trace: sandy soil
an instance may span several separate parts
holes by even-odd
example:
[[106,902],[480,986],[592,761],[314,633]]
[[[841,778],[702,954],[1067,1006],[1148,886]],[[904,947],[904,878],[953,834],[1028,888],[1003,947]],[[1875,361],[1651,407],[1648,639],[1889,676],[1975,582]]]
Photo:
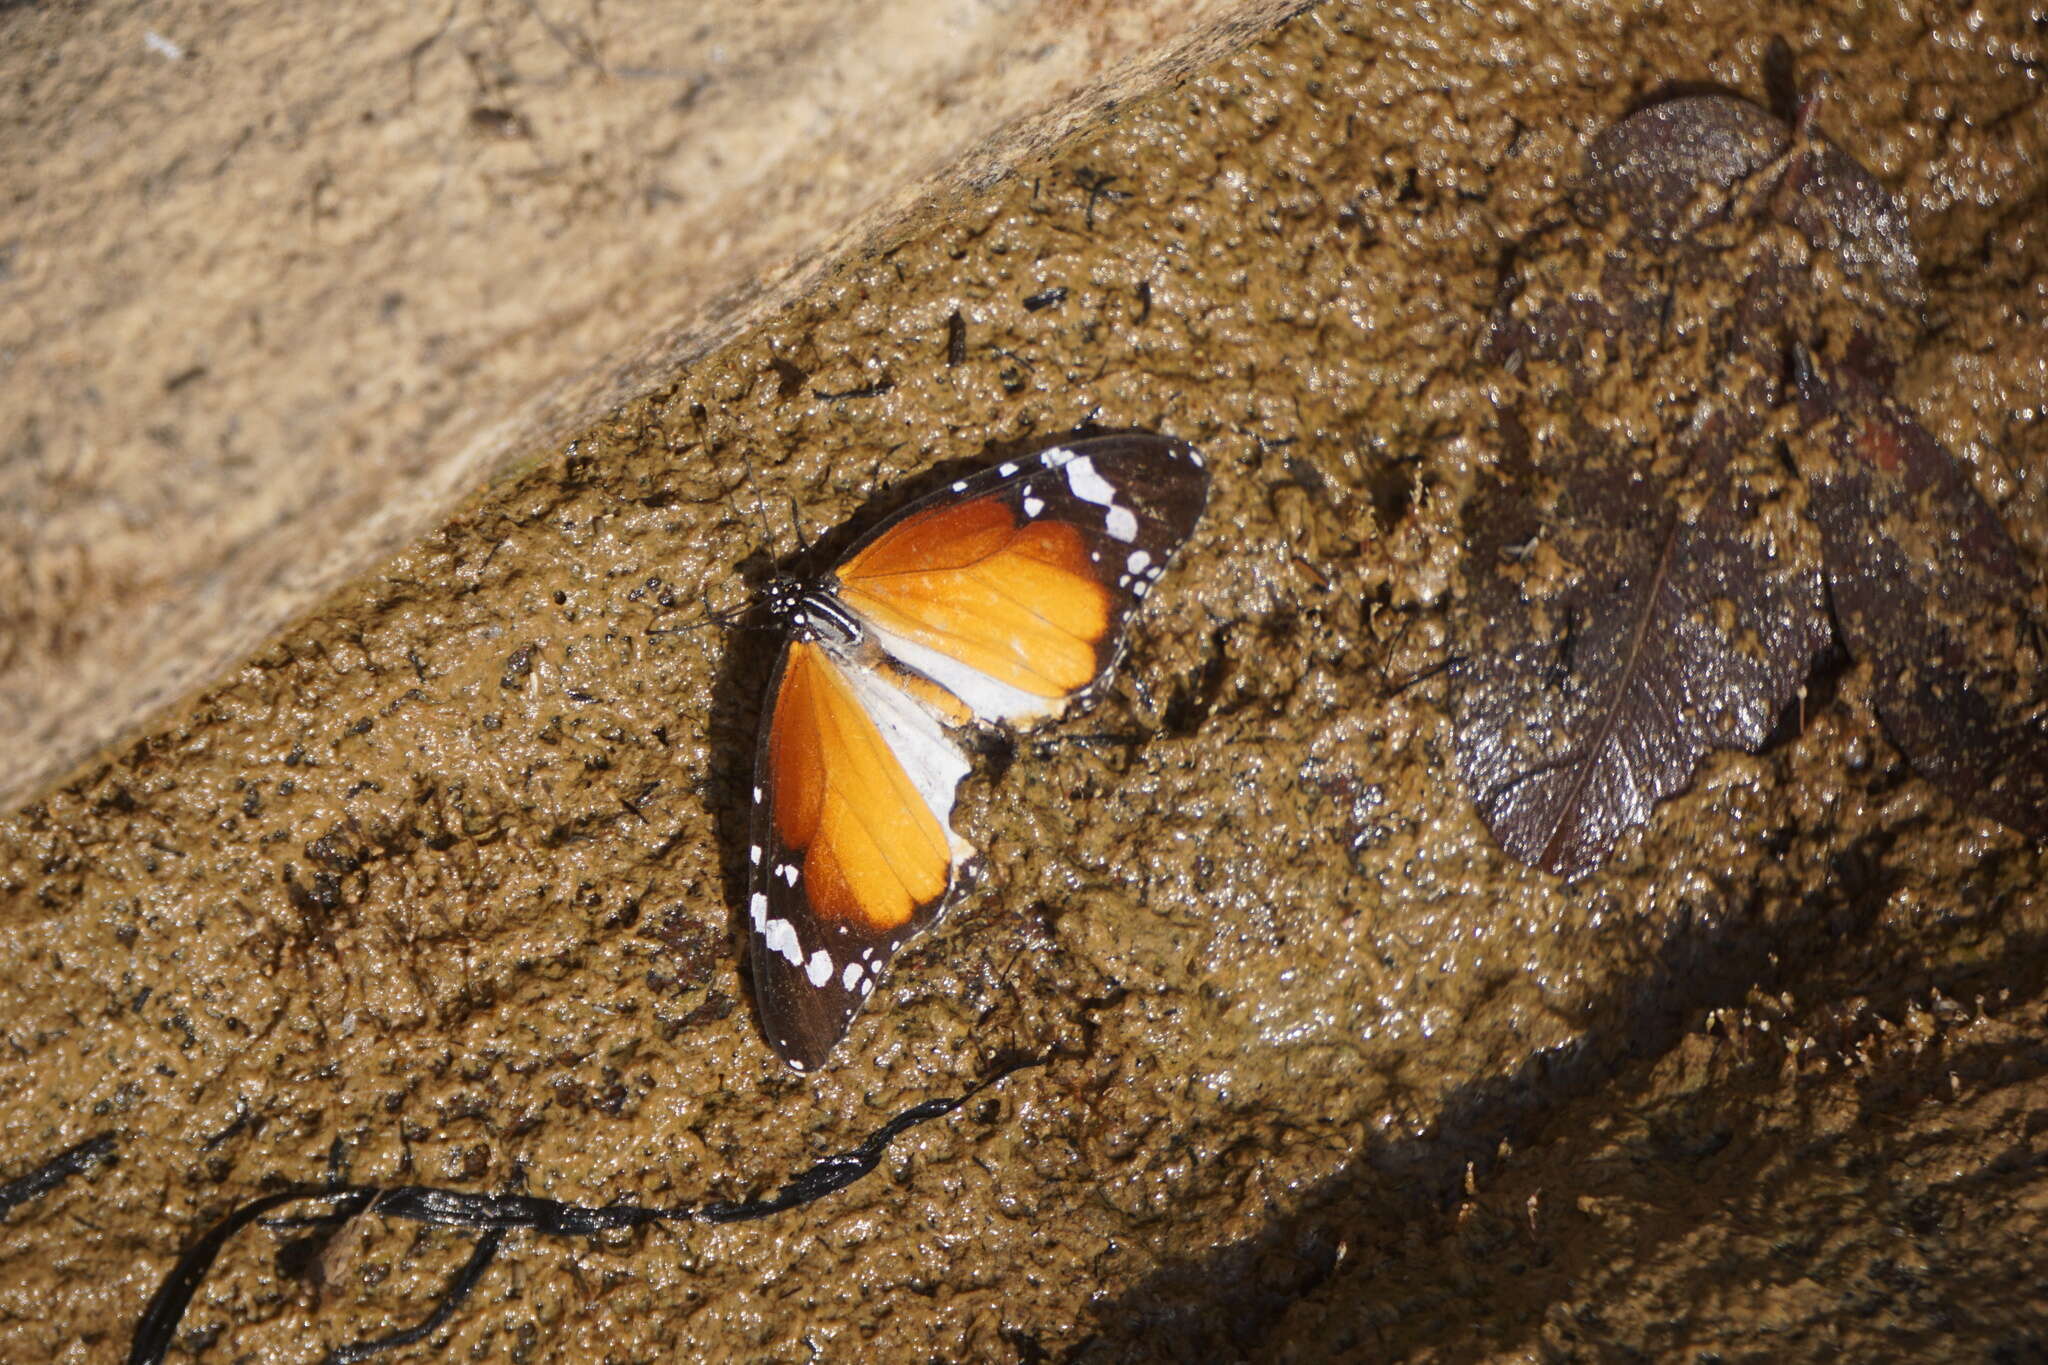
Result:
[[[1931,304],[1900,393],[1971,470],[2041,578],[2048,551],[2047,16],[2038,8],[1843,5],[1754,14],[1738,6],[1323,6],[1001,183],[936,204],[919,225],[457,514],[293,626],[165,724],[0,823],[4,1172],[111,1128],[122,1158],[0,1225],[0,1357],[109,1359],[174,1253],[229,1207],[277,1180],[398,1179],[649,1203],[756,1189],[1018,1049],[1054,1058],[906,1142],[874,1180],[776,1223],[565,1242],[517,1238],[460,1316],[408,1359],[2035,1359],[2045,1348],[2044,852],[1940,797],[1887,744],[1855,666],[1810,699],[1803,728],[1757,757],[1722,753],[1594,876],[1567,887],[1501,856],[1458,785],[1438,679],[1398,686],[1442,660],[1465,536],[1458,513],[1488,460],[1486,372],[1474,356],[1507,251],[1575,175],[1588,137],[1673,81],[1753,93],[1773,35],[1828,84],[1821,124],[1897,192],[1912,221]],[[1207,522],[1146,609],[1118,685],[1090,715],[1020,742],[967,786],[957,824],[991,855],[986,886],[898,964],[828,1073],[794,1078],[758,1042],[733,942],[749,759],[770,640],[684,628],[823,535],[848,534],[915,490],[1088,420],[1171,430],[1208,451],[1217,481]],[[208,1359],[287,1361],[418,1319],[469,1246],[465,1235],[376,1224],[325,1296],[281,1273],[277,1233],[245,1232],[199,1295],[185,1342]]]

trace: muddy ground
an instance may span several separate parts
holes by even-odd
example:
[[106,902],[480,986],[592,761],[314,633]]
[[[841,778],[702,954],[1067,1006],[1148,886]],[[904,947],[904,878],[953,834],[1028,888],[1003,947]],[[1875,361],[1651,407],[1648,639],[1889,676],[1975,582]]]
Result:
[[[1565,886],[1498,853],[1457,782],[1440,673],[1464,540],[1458,513],[1491,458],[1479,340],[1507,251],[1571,180],[1587,139],[1661,87],[1713,82],[1761,97],[1763,52],[1776,35],[1826,91],[1820,123],[1897,192],[1912,222],[1930,305],[1899,393],[1971,471],[2040,579],[2048,550],[2048,105],[2041,6],[1325,6],[991,189],[935,205],[921,226],[464,511],[302,621],[156,731],[0,823],[3,1177],[102,1130],[121,1156],[0,1225],[0,1357],[111,1359],[172,1256],[231,1206],[272,1184],[327,1175],[655,1203],[758,1190],[921,1098],[955,1092],[1015,1051],[1052,1058],[906,1140],[869,1182],[776,1222],[557,1242],[517,1235],[462,1312],[406,1359],[2036,1359],[2048,1348],[2044,854],[1915,778],[1872,717],[1867,673],[1848,666],[1763,755],[1720,754],[1591,878]],[[734,940],[752,736],[772,640],[688,626],[740,601],[805,540],[833,545],[905,496],[1086,422],[1162,428],[1200,444],[1216,475],[1208,519],[1142,615],[1120,680],[1093,712],[990,756],[955,820],[990,856],[984,886],[899,962],[824,1075],[791,1075],[757,1039]],[[470,1238],[371,1219],[324,1290],[287,1275],[279,1232],[245,1231],[200,1291],[181,1343],[209,1360],[291,1361],[422,1318]]]

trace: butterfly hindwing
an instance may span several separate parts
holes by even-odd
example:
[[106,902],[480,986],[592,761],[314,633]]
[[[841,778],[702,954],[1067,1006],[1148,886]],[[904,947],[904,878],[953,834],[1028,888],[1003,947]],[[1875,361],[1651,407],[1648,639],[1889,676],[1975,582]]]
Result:
[[878,675],[846,667],[823,644],[799,639],[788,644],[770,692],[770,711],[759,752],[750,848],[749,921],[755,988],[765,1030],[774,1049],[799,1070],[816,1066],[836,1043],[892,955],[943,910],[968,851],[948,825],[955,787],[968,768],[966,757],[937,720],[913,697]]
[[788,604],[791,634],[771,682],[757,757],[750,848],[748,913],[755,993],[765,1035],[776,1052],[800,1071],[823,1062],[899,947],[938,919],[957,890],[975,850],[950,829],[954,795],[969,763],[953,732],[973,722],[1027,724],[1060,714],[1099,686],[1122,651],[1127,622],[1200,517],[1208,478],[1192,448],[1161,436],[1137,433],[1072,441],[977,474],[898,512],[850,550],[833,573]]

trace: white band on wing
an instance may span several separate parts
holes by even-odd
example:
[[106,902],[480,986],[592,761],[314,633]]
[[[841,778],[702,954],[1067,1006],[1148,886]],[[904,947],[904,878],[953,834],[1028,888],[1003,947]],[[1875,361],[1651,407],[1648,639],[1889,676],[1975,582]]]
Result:
[[1049,698],[1039,696],[975,669],[956,658],[901,635],[879,628],[871,618],[861,617],[862,624],[878,645],[894,658],[953,693],[982,720],[1024,723],[1056,715],[1065,710],[1068,700],[1065,696]]

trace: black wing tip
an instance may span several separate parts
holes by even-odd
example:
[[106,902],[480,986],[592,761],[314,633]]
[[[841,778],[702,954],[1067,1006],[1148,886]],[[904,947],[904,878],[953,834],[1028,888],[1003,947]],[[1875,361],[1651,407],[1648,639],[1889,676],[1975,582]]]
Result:
[[1211,483],[1211,472],[1199,448],[1190,441],[1160,432],[1136,428],[1117,431],[1077,433],[1045,445],[1034,457],[1041,464],[1060,467],[1068,462],[1056,455],[1097,459],[1121,456],[1149,461],[1156,472],[1132,483],[1150,495],[1152,514],[1163,518],[1171,528],[1173,543],[1168,551],[1169,557],[1192,532],[1205,512]]
[[758,1019],[761,1035],[773,1053],[792,1070],[801,1074],[814,1073],[821,1069],[844,1037],[851,1020],[850,1015],[835,1028],[829,1027],[823,1019],[804,1019],[800,1014],[777,1009],[757,990]]
[[853,1014],[849,1011],[833,1023],[830,1011],[821,1009],[820,993],[810,988],[807,981],[797,985],[786,979],[792,968],[756,934],[751,935],[752,984],[758,1030],[771,1051],[794,1071],[807,1074],[819,1070],[848,1031]]
[[1045,443],[1035,454],[1042,455],[1053,450],[1064,449],[1085,453],[1114,450],[1120,446],[1133,445],[1177,459],[1184,460],[1206,476],[1206,464],[1198,447],[1186,439],[1152,429],[1134,427],[1114,429],[1080,429]]
[[819,1071],[835,1049],[837,1040],[819,1045],[818,1039],[799,1036],[786,1038],[779,1037],[765,1026],[763,1031],[772,1051],[794,1072],[800,1075],[808,1075]]

